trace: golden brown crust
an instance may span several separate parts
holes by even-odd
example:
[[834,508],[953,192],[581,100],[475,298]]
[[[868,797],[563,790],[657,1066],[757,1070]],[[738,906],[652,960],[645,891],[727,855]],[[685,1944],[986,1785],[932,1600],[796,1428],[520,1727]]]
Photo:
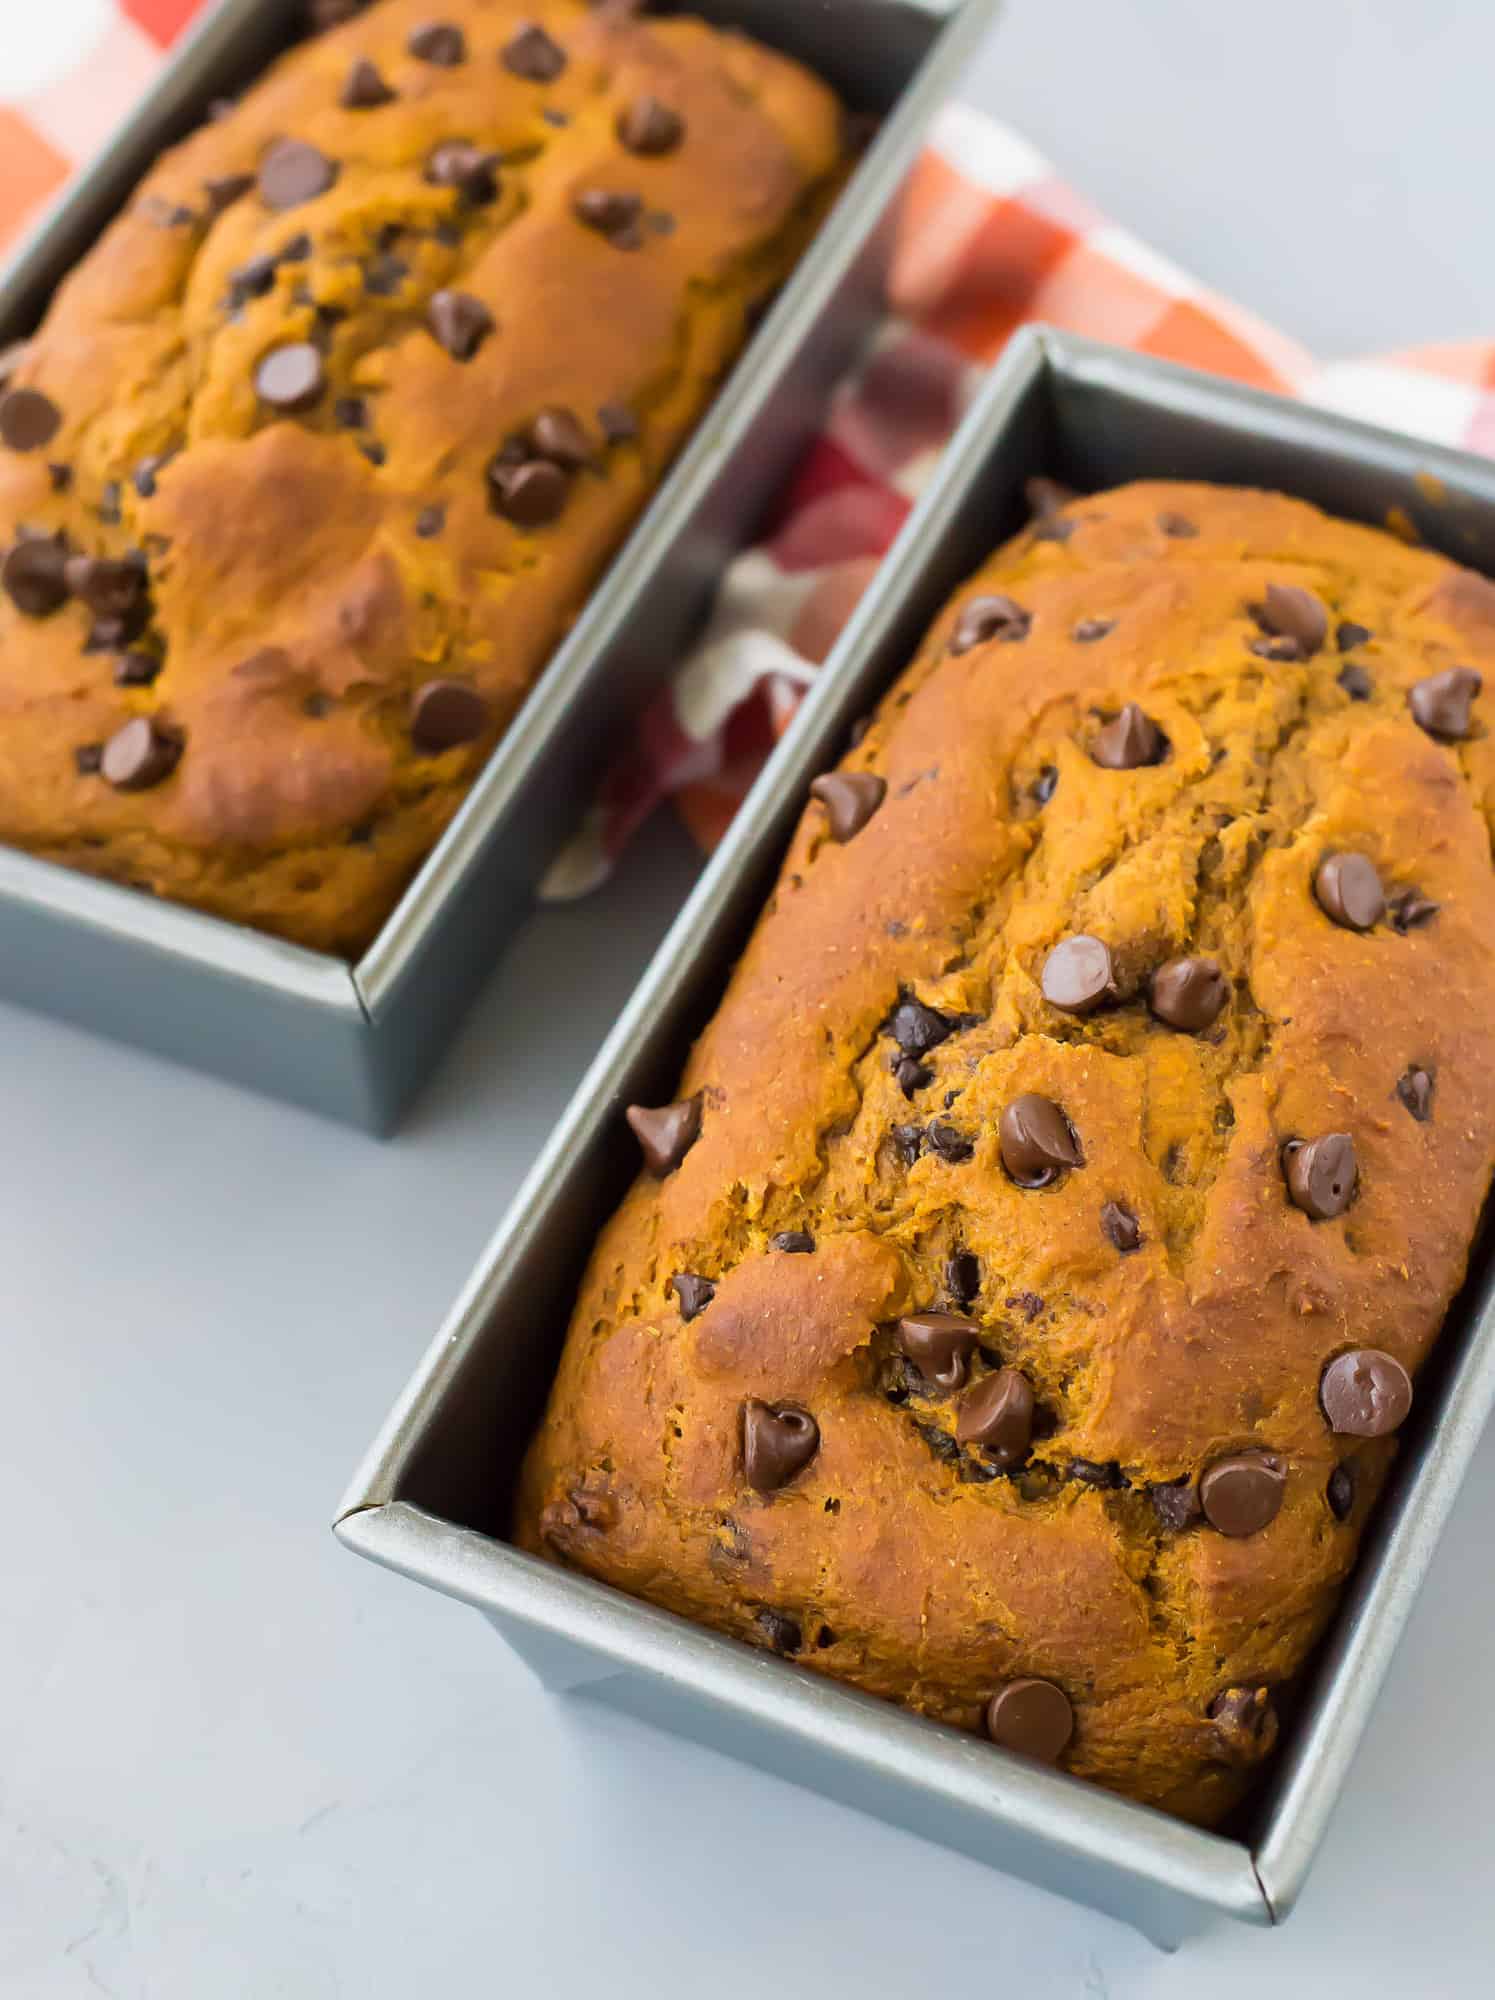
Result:
[[[153,615],[145,645],[165,661],[154,686],[116,687],[111,649],[84,652],[92,616],[78,599],[41,618],[0,599],[0,839],[327,950],[354,954],[367,943],[441,830],[742,343],[754,308],[788,272],[840,170],[839,109],[824,86],[778,54],[686,18],[641,21],[561,0],[386,0],[282,59],[233,112],[168,153],[58,297],[11,384],[42,391],[61,410],[61,429],[42,449],[0,449],[0,551],[19,530],[65,534],[74,552],[148,552]],[[595,447],[599,467],[576,475],[559,523],[526,531],[490,510],[485,469],[548,406],[574,410]],[[174,775],[149,790],[117,791],[74,759],[137,714],[155,715],[186,738]],[[339,168],[328,191],[279,211],[251,188],[210,217],[205,184],[253,174],[285,134],[310,141]],[[489,722],[478,741],[425,755],[410,740],[412,691],[452,675],[482,691]],[[256,397],[256,369],[267,351],[307,340],[322,345],[328,386],[312,410],[278,417]],[[502,158],[498,199],[475,204],[425,176],[432,149],[457,137]],[[496,323],[472,360],[457,360],[427,330],[426,305],[441,288],[477,297]],[[573,197],[595,188],[643,197],[642,247],[623,250],[573,213]],[[671,151],[640,153],[619,142],[618,119],[650,95],[682,114],[685,136]],[[514,74],[498,56],[524,22],[539,23],[565,52],[564,71],[545,83]],[[447,67],[411,56],[406,41],[433,14],[465,32],[466,61]],[[394,100],[362,109],[338,102],[356,59],[371,58]],[[598,411],[615,403],[638,414],[639,441],[605,443]],[[281,256],[267,291],[255,294],[233,278],[262,256]],[[143,460],[172,453],[143,496],[134,477]],[[363,421],[339,422],[339,401],[362,401]],[[440,533],[417,532],[429,508],[445,509]]]
[[[1025,535],[998,554],[946,612],[845,767],[886,780],[884,803],[848,842],[830,840],[824,806],[807,809],[774,895],[680,1086],[704,1096],[700,1137],[667,1179],[641,1179],[598,1243],[518,1504],[519,1542],[763,1645],[798,1627],[800,1661],[970,1729],[995,1688],[1017,1675],[1055,1680],[1077,1712],[1069,1769],[1204,1823],[1239,1797],[1273,1734],[1208,1714],[1227,1689],[1277,1688],[1300,1669],[1329,1616],[1395,1444],[1332,1436],[1318,1402],[1322,1367],[1348,1348],[1379,1348],[1416,1371],[1459,1283],[1495,1155],[1495,891],[1489,850],[1495,759],[1477,700],[1470,740],[1439,743],[1411,719],[1408,687],[1456,663],[1492,674],[1495,590],[1434,557],[1273,494],[1144,484],[1073,504],[1067,537]],[[967,1310],[983,1330],[975,1377],[1001,1364],[1024,1371],[1044,1416],[1026,1467],[1002,1477],[953,1437],[958,1400],[910,1374],[895,1351],[899,1314]],[[1163,1487],[1243,1450],[1274,1453],[1288,1468],[1281,1512],[1259,1533],[1231,1537],[1198,1520],[1169,1526]],[[1313,894],[1319,861],[1344,850],[1368,854],[1391,895],[1411,887],[1440,907],[1428,922],[1359,933],[1330,921]],[[1015,1186],[998,1156],[1002,1107],[1027,1091],[1057,1100],[1079,1136],[1085,1164],[1038,1191]],[[737,1427],[747,1397],[801,1404],[819,1423],[820,1452],[786,1487],[764,1495],[744,1485]],[[1353,1135],[1360,1191],[1343,1216],[1315,1222],[1287,1199],[1280,1148],[1331,1131]],[[1148,975],[1185,953],[1218,959],[1231,995],[1212,1026],[1182,1033],[1149,1012]],[[1110,946],[1120,1000],[1081,1017],[1050,1006],[1039,983],[1049,950],[1079,932]],[[1275,658],[1252,612],[1273,584],[1307,587],[1329,611],[1329,642],[1308,660]],[[903,1093],[887,1023],[905,994],[958,1022]],[[1171,747],[1158,764],[1105,770],[1089,754],[1103,723],[1134,700]],[[962,603],[996,591],[1030,614],[1026,634],[948,650]],[[682,1270],[716,1282],[715,1296],[686,1323],[668,1281]],[[1432,1077],[1431,1117],[1418,1119],[1396,1091],[1410,1068]],[[1137,1219],[1141,1247],[1123,1252],[1102,1219],[1113,1201]],[[978,1259],[979,1291],[967,1307],[949,1258]],[[1355,1480],[1346,1522],[1327,1492],[1342,1461]],[[813,1254],[771,1248],[782,1230],[809,1232]]]

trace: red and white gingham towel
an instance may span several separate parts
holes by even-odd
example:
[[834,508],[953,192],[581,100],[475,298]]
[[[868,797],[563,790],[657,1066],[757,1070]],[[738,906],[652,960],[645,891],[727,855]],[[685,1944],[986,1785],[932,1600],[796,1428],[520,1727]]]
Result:
[[[823,435],[806,456],[762,543],[731,565],[709,628],[669,689],[654,703],[578,835],[549,873],[544,893],[562,899],[596,886],[644,816],[670,796],[703,847],[718,839],[916,498],[982,374],[1018,326],[1038,320],[1308,400],[1442,443],[1495,455],[1495,342],[1464,342],[1327,367],[1105,219],[1013,131],[958,104],[943,112],[907,189],[894,255],[889,319],[866,361],[839,389]],[[0,80],[0,251],[116,126],[207,0],[57,0],[8,25],[6,73]]]

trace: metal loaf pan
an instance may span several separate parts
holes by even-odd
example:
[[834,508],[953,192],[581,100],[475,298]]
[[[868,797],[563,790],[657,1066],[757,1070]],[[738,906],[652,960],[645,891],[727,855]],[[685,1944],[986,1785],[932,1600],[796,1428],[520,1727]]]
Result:
[[[995,16],[999,0],[670,0],[655,12],[691,12],[743,30],[808,62],[853,110],[879,119],[879,134],[785,291],[498,747],[458,814],[368,952],[354,965],[0,848],[0,995],[379,1132],[389,1130],[442,1052],[619,737],[692,640],[726,562],[752,539],[766,508],[820,421],[831,389],[878,318],[898,193],[929,124]],[[0,271],[0,347],[34,327],[54,283],[84,254],[158,152],[200,120],[212,99],[239,89],[294,37],[304,0],[219,0],[185,41],[136,114]]]
[[1178,476],[1282,488],[1345,516],[1381,523],[1400,507],[1434,546],[1495,570],[1495,467],[1104,347],[1031,332],[1014,341],[803,708],[676,924],[345,1498],[336,1531],[351,1548],[481,1609],[549,1683],[658,1722],[1121,1918],[1169,1948],[1220,1913],[1263,1926],[1283,1920],[1296,1899],[1495,1394],[1495,1288],[1485,1241],[1419,1390],[1417,1415],[1330,1637],[1315,1662],[1274,1773],[1230,1835],[1200,1831],[707,1631],[505,1545],[507,1497],[550,1382],[588,1245],[637,1168],[621,1106],[668,1099],[691,1040],[713,1009],[777,866],[813,775],[838,758],[850,725],[893,680],[950,594],[1021,521],[1024,478],[1041,471],[1089,491],[1141,476]]

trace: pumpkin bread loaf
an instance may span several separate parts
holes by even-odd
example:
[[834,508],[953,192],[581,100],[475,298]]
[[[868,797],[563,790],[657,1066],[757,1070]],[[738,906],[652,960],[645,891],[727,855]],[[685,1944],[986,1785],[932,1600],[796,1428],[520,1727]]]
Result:
[[1323,1631],[1394,1453],[1416,1378],[1462,1277],[1495,1157],[1495,750],[1480,691],[1495,662],[1495,586],[1431,554],[1269,493],[1156,483],[1055,505],[960,593],[841,769],[818,781],[771,901],[669,1107],[632,1110],[647,1168],[597,1245],[518,1501],[519,1543],[754,1644],[1203,1824],[1220,1820],[1274,1746],[1279,1701]]
[[699,21],[571,0],[322,0],[331,30],[291,50],[232,108],[165,156],[58,295],[35,339],[0,361],[0,841],[338,954],[367,945],[436,839],[801,249],[842,174],[842,118],[833,94],[789,59]]

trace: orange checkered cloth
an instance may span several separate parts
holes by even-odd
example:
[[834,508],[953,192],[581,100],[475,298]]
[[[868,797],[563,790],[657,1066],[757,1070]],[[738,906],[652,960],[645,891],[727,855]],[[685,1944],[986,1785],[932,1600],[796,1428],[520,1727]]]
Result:
[[[1495,455],[1495,343],[1473,341],[1326,367],[1252,315],[1209,291],[1091,207],[1017,133],[966,107],[953,104],[942,113],[901,204],[888,318],[869,355],[838,391],[823,434],[802,463],[763,540],[730,567],[706,633],[669,688],[656,700],[573,841],[552,867],[544,893],[564,899],[601,882],[634,829],[667,797],[705,848],[717,841],[900,527],[984,372],[1019,326],[1037,320],[1286,393],[1444,443]],[[152,80],[170,47],[213,0],[69,0],[11,25],[0,91],[0,254],[57,193],[77,164],[91,156]]]

